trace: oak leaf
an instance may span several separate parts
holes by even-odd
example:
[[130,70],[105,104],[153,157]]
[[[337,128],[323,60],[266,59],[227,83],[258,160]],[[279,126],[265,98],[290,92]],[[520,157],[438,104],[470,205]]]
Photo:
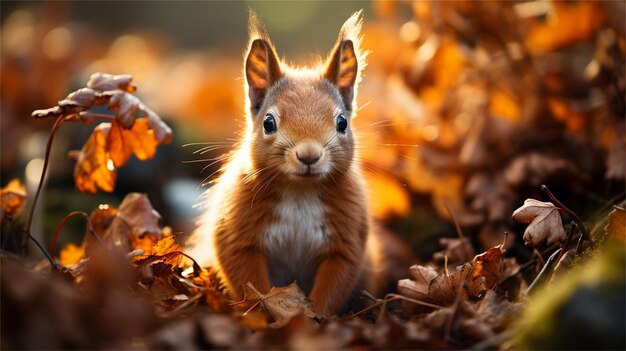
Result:
[[113,192],[117,175],[107,147],[107,140],[111,127],[111,123],[102,123],[94,129],[91,135],[78,154],[76,164],[74,170],[74,178],[77,189],[82,192],[91,194],[95,194],[98,188],[106,192]]
[[268,316],[272,322],[269,326],[274,328],[278,328],[287,324],[292,317],[302,314],[313,318],[315,315],[311,309],[311,304],[301,289],[300,289],[295,282],[287,286],[281,287],[272,287],[267,294],[260,293],[250,282],[243,286],[244,294],[244,300],[253,303],[253,306],[260,305],[262,309]]
[[559,209],[549,202],[543,202],[533,199],[527,199],[521,207],[514,211],[512,217],[519,222],[529,224],[523,235],[524,241],[532,246],[536,246],[546,241],[548,245],[565,241],[567,236],[562,223]]
[[0,191],[0,207],[2,215],[3,221],[6,215],[12,218],[18,217],[23,210],[26,202],[26,195],[27,197],[26,189],[19,179],[13,179],[4,187]]

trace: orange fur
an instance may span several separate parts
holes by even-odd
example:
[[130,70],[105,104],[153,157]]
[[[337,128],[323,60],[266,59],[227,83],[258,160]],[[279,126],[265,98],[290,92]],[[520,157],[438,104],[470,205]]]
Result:
[[[195,235],[199,240],[192,249],[192,257],[208,256],[202,261],[218,268],[233,298],[241,298],[242,286],[249,281],[262,292],[267,292],[272,285],[285,285],[295,280],[310,297],[318,315],[327,316],[337,312],[346,302],[356,287],[371,289],[378,286],[373,280],[381,277],[381,255],[370,234],[371,228],[365,186],[359,165],[353,132],[350,126],[355,113],[356,88],[360,79],[365,56],[360,47],[361,12],[353,15],[342,27],[337,42],[326,63],[315,69],[292,69],[279,60],[262,24],[252,12],[250,19],[250,42],[246,53],[245,68],[248,120],[246,133],[202,203],[205,214]],[[265,130],[264,122],[271,115],[278,129],[269,133]],[[338,132],[339,114],[347,119],[346,133]]]

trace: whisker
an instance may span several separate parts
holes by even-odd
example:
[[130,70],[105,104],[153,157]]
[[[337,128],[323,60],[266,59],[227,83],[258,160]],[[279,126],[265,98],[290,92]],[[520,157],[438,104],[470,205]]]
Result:
[[357,112],[366,107],[370,105],[373,101],[371,100],[367,102],[362,105],[358,108],[357,109],[355,112]]

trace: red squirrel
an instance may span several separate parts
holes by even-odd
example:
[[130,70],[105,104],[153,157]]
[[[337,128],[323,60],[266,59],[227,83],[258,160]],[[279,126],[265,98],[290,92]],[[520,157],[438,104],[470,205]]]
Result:
[[387,282],[383,281],[387,268],[379,234],[375,233],[369,213],[366,185],[361,172],[353,125],[356,112],[357,88],[367,53],[360,49],[362,17],[360,11],[350,17],[343,25],[333,49],[325,62],[314,68],[292,68],[279,59],[263,25],[254,13],[250,12],[249,25],[250,41],[246,52],[244,69],[246,93],[247,127],[236,148],[222,167],[220,175],[200,201],[203,213],[190,254],[217,269],[232,297],[240,299],[243,285],[250,282],[264,294],[273,286],[285,286],[295,281],[311,300],[314,312],[326,317],[337,313],[358,288],[377,293]]

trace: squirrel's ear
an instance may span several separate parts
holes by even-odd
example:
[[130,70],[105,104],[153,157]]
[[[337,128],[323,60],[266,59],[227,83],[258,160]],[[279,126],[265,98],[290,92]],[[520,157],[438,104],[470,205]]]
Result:
[[345,22],[340,31],[338,39],[327,61],[323,75],[327,79],[337,87],[342,97],[346,109],[352,110],[356,94],[356,86],[360,79],[361,72],[365,64],[365,58],[368,52],[361,52],[359,48],[361,40],[360,31],[362,24],[362,11],[359,11],[354,14]]
[[249,21],[250,43],[245,62],[245,72],[248,88],[248,93],[250,101],[250,108],[254,115],[257,113],[265,97],[267,91],[282,75],[280,63],[263,25],[258,19],[254,12],[250,11]]

